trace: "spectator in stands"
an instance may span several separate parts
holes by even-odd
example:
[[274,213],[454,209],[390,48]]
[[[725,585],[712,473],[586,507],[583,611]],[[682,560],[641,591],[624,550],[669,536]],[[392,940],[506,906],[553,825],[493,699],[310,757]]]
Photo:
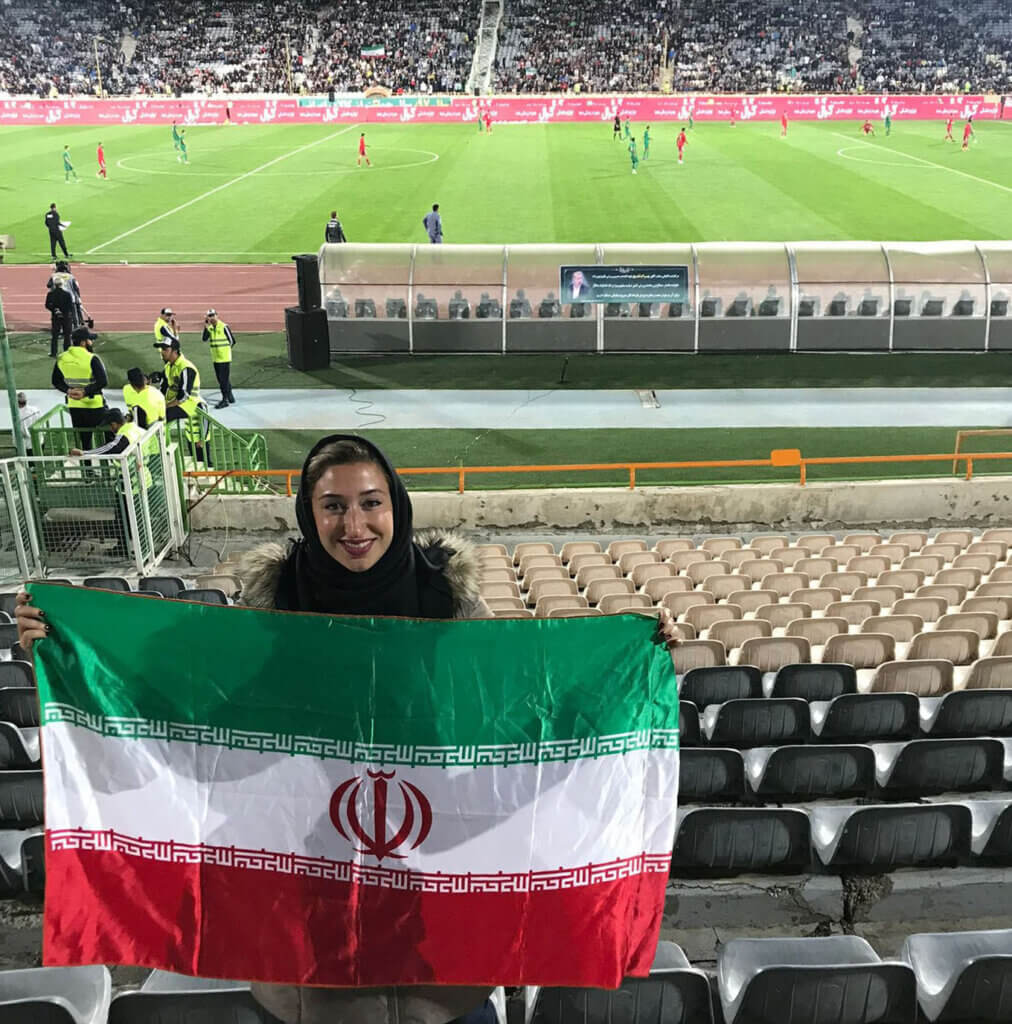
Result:
[[423,219],[423,223],[429,238],[431,244],[441,244],[443,240],[443,234],[441,217],[439,213],[439,204],[433,204],[431,212],[427,213]]
[[347,240],[341,223],[338,218],[337,211],[332,211],[330,219],[325,228],[325,242],[330,243],[345,243]]
[[71,346],[61,354],[53,369],[51,381],[54,388],[66,395],[66,402],[73,427],[78,430],[83,447],[91,447],[93,442],[93,430],[103,425],[106,404],[103,392],[108,383],[107,373],[101,359],[93,353],[93,343],[98,337],[87,327],[79,327],[73,331]]
[[32,439],[30,432],[31,427],[42,415],[41,410],[28,403],[27,396],[24,392],[17,392],[17,401],[19,416],[19,426],[27,456],[33,455]]

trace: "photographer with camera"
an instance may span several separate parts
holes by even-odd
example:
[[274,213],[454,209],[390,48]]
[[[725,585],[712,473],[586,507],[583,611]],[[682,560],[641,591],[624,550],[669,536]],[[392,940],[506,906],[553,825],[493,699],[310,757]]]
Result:
[[44,305],[51,315],[51,345],[50,356],[55,359],[58,354],[58,340],[61,332],[63,336],[63,351],[70,348],[72,330],[86,323],[90,330],[93,326],[93,322],[83,307],[79,285],[67,262],[60,260],[55,265],[54,271],[47,282],[47,296]]
[[221,400],[216,404],[215,409],[222,409],[235,402],[230,382],[230,372],[232,357],[232,349],[235,344],[235,339],[228,324],[219,319],[215,309],[208,309],[205,319],[202,340],[209,344],[216,377],[221,391]]

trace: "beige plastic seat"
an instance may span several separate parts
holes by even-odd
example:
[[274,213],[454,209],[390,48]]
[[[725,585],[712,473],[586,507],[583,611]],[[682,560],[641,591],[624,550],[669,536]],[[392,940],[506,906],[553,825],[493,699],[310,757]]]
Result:
[[846,570],[850,572],[858,572],[863,573],[871,579],[891,569],[891,563],[888,558],[878,555],[860,555],[849,560],[846,564]]
[[586,540],[584,541],[573,541],[565,543],[560,552],[560,557],[564,565],[569,565],[570,561],[574,555],[592,553],[601,553],[602,549],[601,544],[597,541]]
[[775,591],[761,589],[759,590],[747,590],[737,591],[728,595],[727,601],[741,607],[745,615],[755,614],[756,609],[766,604],[776,603],[778,596]]
[[874,669],[886,662],[893,660],[895,652],[895,640],[891,634],[862,632],[855,634],[841,634],[833,637],[826,643],[823,654],[823,661],[827,663],[836,663],[849,664],[858,670]]
[[197,589],[216,589],[222,591],[228,599],[234,599],[241,593],[242,585],[241,579],[237,576],[232,574],[197,575],[195,583]]
[[994,556],[998,562],[1006,562],[1008,555],[1008,543],[998,540],[983,540],[972,542],[966,550],[966,554],[989,554]]
[[497,569],[487,570],[483,569],[480,574],[480,581],[482,584],[489,583],[517,583],[517,576],[512,568]]
[[[877,545],[870,549],[869,555],[886,558],[893,565],[898,565],[912,553],[910,544],[890,542]],[[919,551],[923,545],[917,545]]]
[[824,612],[829,605],[842,599],[842,592],[836,588],[811,587],[811,588],[797,590],[788,595],[788,602],[793,603],[801,603],[809,605],[813,612]]
[[968,592],[966,587],[950,583],[925,584],[917,589],[914,594],[915,597],[937,597],[943,599],[949,607],[958,607],[966,598]]
[[812,607],[806,603],[772,603],[756,609],[755,618],[765,620],[770,622],[774,630],[785,629],[789,623],[797,619],[812,617]]
[[966,587],[968,591],[973,591],[981,584],[983,573],[981,568],[965,566],[959,567],[955,566],[943,569],[934,576],[933,584],[946,584],[950,583]]
[[736,550],[741,549],[743,545],[741,539],[737,537],[725,536],[721,537],[712,537],[704,539],[700,545],[701,549],[705,550],[719,558],[722,552],[730,550]]
[[812,557],[814,553],[803,547],[785,547],[772,550],[770,554],[771,559],[782,563],[784,570],[792,569],[796,562]]
[[899,587],[907,594],[913,594],[925,581],[925,573],[913,570],[891,570],[880,574],[876,581],[878,585]]
[[671,579],[675,577],[675,569],[668,563],[652,563],[639,564],[631,571],[630,576],[635,586],[642,587],[651,579]]
[[528,596],[528,603],[535,606],[542,597],[550,597],[572,595],[578,595],[578,590],[576,582],[568,579],[564,580],[558,579],[543,579],[536,581],[531,585]]
[[1000,622],[1012,619],[1012,595],[984,595],[966,598],[959,606],[960,612],[987,612],[995,614]]
[[568,569],[562,566],[531,568],[524,576],[521,585],[522,589],[529,590],[537,582],[544,580],[562,580],[567,582],[571,580]]
[[773,573],[765,576],[762,582],[762,589],[775,591],[778,598],[785,598],[796,590],[809,588],[811,580],[808,574],[789,572]]
[[520,599],[520,591],[517,583],[510,583],[500,582],[496,583],[490,582],[482,582],[480,586],[480,596],[486,600],[493,599],[504,599],[509,598],[516,599]]
[[547,617],[550,618],[571,618],[599,616],[605,614],[596,608],[582,607],[580,608],[559,608],[549,611]]
[[940,597],[917,597],[905,598],[895,603],[892,610],[893,614],[907,615],[911,614],[916,615],[923,619],[925,623],[932,623],[937,621],[941,616],[947,612],[949,606],[947,601]]
[[576,577],[582,568],[593,566],[613,566],[612,561],[608,555],[603,552],[597,553],[579,553],[572,555],[569,561],[568,566],[571,576]]
[[944,568],[946,560],[940,555],[923,553],[907,556],[900,564],[900,570],[910,570],[923,573],[927,577],[931,577]]
[[671,613],[673,617],[678,618],[683,616],[688,609],[694,606],[704,604],[716,604],[713,594],[705,591],[693,591],[686,593],[670,593],[664,597],[662,603]]
[[828,546],[834,546],[837,542],[838,538],[833,534],[821,533],[813,533],[800,535],[795,543],[796,547],[804,547],[814,555],[818,555],[822,550]]
[[819,557],[829,558],[833,558],[837,561],[838,565],[844,565],[852,558],[859,557],[865,553],[862,550],[858,545],[848,544],[837,544],[824,547],[819,553]]
[[582,567],[577,574],[575,580],[579,589],[583,590],[595,580],[608,579],[621,579],[621,572],[618,566],[611,564],[606,565],[595,565]]
[[691,539],[683,538],[662,538],[657,541],[654,548],[664,560],[670,558],[670,555],[679,551],[689,551],[695,549],[695,544]]
[[741,548],[739,549],[731,549],[720,553],[720,558],[728,563],[732,567],[732,571],[738,571],[743,562],[751,561],[762,560],[762,555],[750,548]]
[[513,562],[509,557],[498,555],[491,555],[479,559],[479,566],[482,571],[496,569],[513,569]]
[[875,615],[865,619],[860,628],[862,632],[889,634],[898,644],[909,644],[917,634],[923,631],[924,621],[920,616],[908,614]]
[[772,636],[772,628],[768,622],[764,620],[753,619],[743,620],[732,619],[716,622],[711,625],[708,631],[707,638],[721,642],[728,652],[738,649],[749,639]]
[[961,546],[953,543],[943,543],[933,542],[926,545],[921,551],[921,555],[926,556],[942,558],[944,564],[949,564],[963,550]]
[[505,609],[494,613],[495,619],[527,619],[534,618],[535,613],[529,609],[526,608],[522,609]]
[[687,623],[683,622],[673,622],[670,627],[680,640],[686,641],[696,639],[697,635],[694,627]]
[[645,565],[652,565],[660,562],[660,557],[655,551],[639,551],[635,552],[628,552],[623,555],[617,560],[617,564],[625,575],[631,575],[632,571],[638,566]]
[[716,622],[742,619],[742,612],[740,606],[725,604],[703,605],[695,605],[687,609],[684,615],[684,620],[694,626],[699,634],[708,629]]
[[991,657],[997,657],[1012,656],[1012,630],[1007,630],[1000,633],[990,654]]
[[786,567],[783,562],[770,558],[764,558],[758,559],[753,557],[739,563],[737,571],[743,575],[750,577],[754,582],[759,583],[769,574],[775,572],[784,572]]
[[750,548],[767,556],[773,551],[780,548],[786,548],[790,546],[790,542],[788,537],[784,535],[761,535],[753,537],[749,545]]
[[835,558],[823,557],[812,557],[798,560],[794,566],[794,571],[807,574],[812,579],[818,579],[827,574],[838,570],[839,564]]
[[555,556],[554,546],[550,543],[546,542],[527,542],[523,543],[519,543],[515,546],[513,554],[513,560],[515,565],[520,566],[523,558],[530,555],[550,555]]
[[686,551],[678,551],[674,552],[669,556],[668,561],[678,572],[683,572],[687,569],[689,565],[704,561],[712,561],[712,556],[707,552],[696,549]]
[[987,640],[994,639],[997,635],[999,619],[996,613],[983,611],[962,611],[943,615],[937,622],[936,630],[969,630],[977,634],[981,640]]
[[958,546],[960,550],[964,550],[974,541],[975,537],[973,531],[962,529],[948,529],[939,531],[934,538],[934,543],[954,544]]
[[729,600],[730,595],[750,587],[751,583],[750,577],[736,574],[729,575],[718,575],[706,577],[700,584],[701,588],[713,593],[716,601]]
[[538,601],[535,607],[535,617],[544,618],[552,611],[557,609],[586,608],[588,603],[585,597],[578,595],[561,595],[559,596],[545,596]]
[[697,640],[678,643],[669,649],[676,674],[681,675],[696,668],[703,668],[724,665],[726,661],[726,653],[723,644],[713,640]]
[[685,575],[697,584],[701,584],[707,577],[715,575],[728,575],[732,572],[728,563],[721,561],[710,561],[693,563],[686,568]]
[[633,593],[635,594],[610,594],[602,598],[597,607],[605,614],[614,614],[628,612],[640,612],[652,608],[652,603],[646,595]]
[[592,581],[586,589],[585,595],[589,604],[594,605],[599,604],[602,598],[608,595],[629,595],[635,592],[635,588],[631,580],[621,578],[609,580],[605,579]]
[[893,534],[889,539],[889,544],[897,544],[906,545],[910,551],[919,550],[923,548],[928,542],[929,538],[927,532],[917,531],[902,531]]
[[872,585],[864,587],[859,587],[850,595],[852,600],[866,600],[877,601],[883,610],[890,608],[899,600],[904,597],[904,593],[899,587]]
[[526,608],[525,602],[520,597],[507,597],[491,598],[482,596],[486,605],[492,613],[498,616],[500,612],[516,610],[522,610]]
[[523,556],[519,562],[517,571],[520,576],[523,576],[532,569],[536,568],[553,567],[561,567],[561,560],[558,555],[538,554],[529,554]]
[[860,572],[841,571],[827,573],[820,577],[818,585],[823,588],[828,587],[838,589],[845,595],[852,594],[857,588],[868,585],[868,577],[866,573]]
[[475,549],[479,559],[489,556],[496,556],[507,557],[509,553],[507,546],[503,544],[493,543],[487,543],[485,544],[477,545]]
[[775,637],[753,638],[744,642],[738,653],[737,664],[757,666],[762,672],[775,672],[787,664],[810,663],[810,644],[805,638],[795,636],[789,637]]
[[876,601],[868,601],[844,600],[830,604],[825,610],[825,615],[829,617],[843,617],[851,626],[859,626],[868,617],[881,614],[881,605]]
[[643,586],[643,591],[654,603],[661,604],[666,595],[676,593],[686,593],[692,591],[692,582],[685,577],[674,576],[649,579]]
[[870,688],[871,693],[893,693],[908,692],[920,697],[936,697],[952,691],[953,678],[953,664],[946,660],[908,660],[888,662],[878,667]]
[[874,546],[882,542],[881,536],[876,533],[857,533],[845,536],[843,540],[843,545],[853,545],[859,547],[862,553],[867,553]]
[[915,636],[908,652],[908,660],[946,660],[956,666],[968,665],[978,658],[980,639],[978,633],[965,629],[953,629],[923,632]]
[[998,566],[989,574],[988,583],[1008,582],[1012,582],[1012,566]]
[[806,639],[812,648],[823,647],[831,637],[848,633],[849,625],[845,619],[838,617],[822,617],[818,618],[805,618],[795,619],[787,624],[785,635],[800,637]]
[[607,553],[616,564],[622,555],[633,552],[642,552],[648,550],[648,545],[644,540],[638,539],[630,539],[632,540],[615,541],[608,545]]
[[1012,689],[1012,656],[980,658],[971,667],[965,683],[965,689]]
[[972,554],[968,553],[963,553],[953,560],[952,566],[953,570],[962,568],[977,569],[984,575],[988,574],[994,570],[997,564],[998,560],[993,554],[979,553]]
[[997,596],[1012,596],[1012,581],[995,581],[990,579],[985,583],[981,583],[973,592],[974,596],[984,597]]

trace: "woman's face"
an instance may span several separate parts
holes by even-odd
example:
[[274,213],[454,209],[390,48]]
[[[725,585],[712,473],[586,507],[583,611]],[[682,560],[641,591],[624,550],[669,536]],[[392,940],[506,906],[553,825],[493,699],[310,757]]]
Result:
[[328,467],[315,486],[312,497],[314,521],[323,547],[340,565],[353,572],[363,572],[376,565],[390,546],[394,533],[394,517],[388,482],[382,468],[372,463],[351,463]]

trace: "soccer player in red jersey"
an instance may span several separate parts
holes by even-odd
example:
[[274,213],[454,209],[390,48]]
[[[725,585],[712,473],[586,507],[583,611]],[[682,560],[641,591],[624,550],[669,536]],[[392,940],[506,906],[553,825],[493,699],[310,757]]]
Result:
[[865,120],[865,121],[862,127],[862,132],[867,135],[869,134],[874,135],[874,130],[869,120]]
[[107,173],[106,164],[103,146],[100,141],[97,148],[97,159],[99,168],[97,172],[97,176],[107,179]]
[[683,126],[676,140],[676,144],[678,151],[678,162],[680,166],[683,162],[683,154],[684,148],[687,143],[685,128]]
[[952,132],[954,118],[950,116],[946,123],[946,136],[944,141],[955,141]]
[[788,126],[788,122],[786,112],[783,112],[781,118],[781,137],[786,137],[787,133]]
[[967,119],[967,120],[963,133],[962,150],[968,150],[970,138],[975,134],[972,125],[972,116]]
[[485,128],[486,130],[486,134],[491,134],[492,128],[492,120],[491,116],[490,111],[486,110],[484,117]]
[[371,163],[367,154],[365,138],[365,134],[363,131],[360,135],[358,150],[358,156],[357,165],[361,166],[363,158],[365,161],[367,166],[371,167]]

